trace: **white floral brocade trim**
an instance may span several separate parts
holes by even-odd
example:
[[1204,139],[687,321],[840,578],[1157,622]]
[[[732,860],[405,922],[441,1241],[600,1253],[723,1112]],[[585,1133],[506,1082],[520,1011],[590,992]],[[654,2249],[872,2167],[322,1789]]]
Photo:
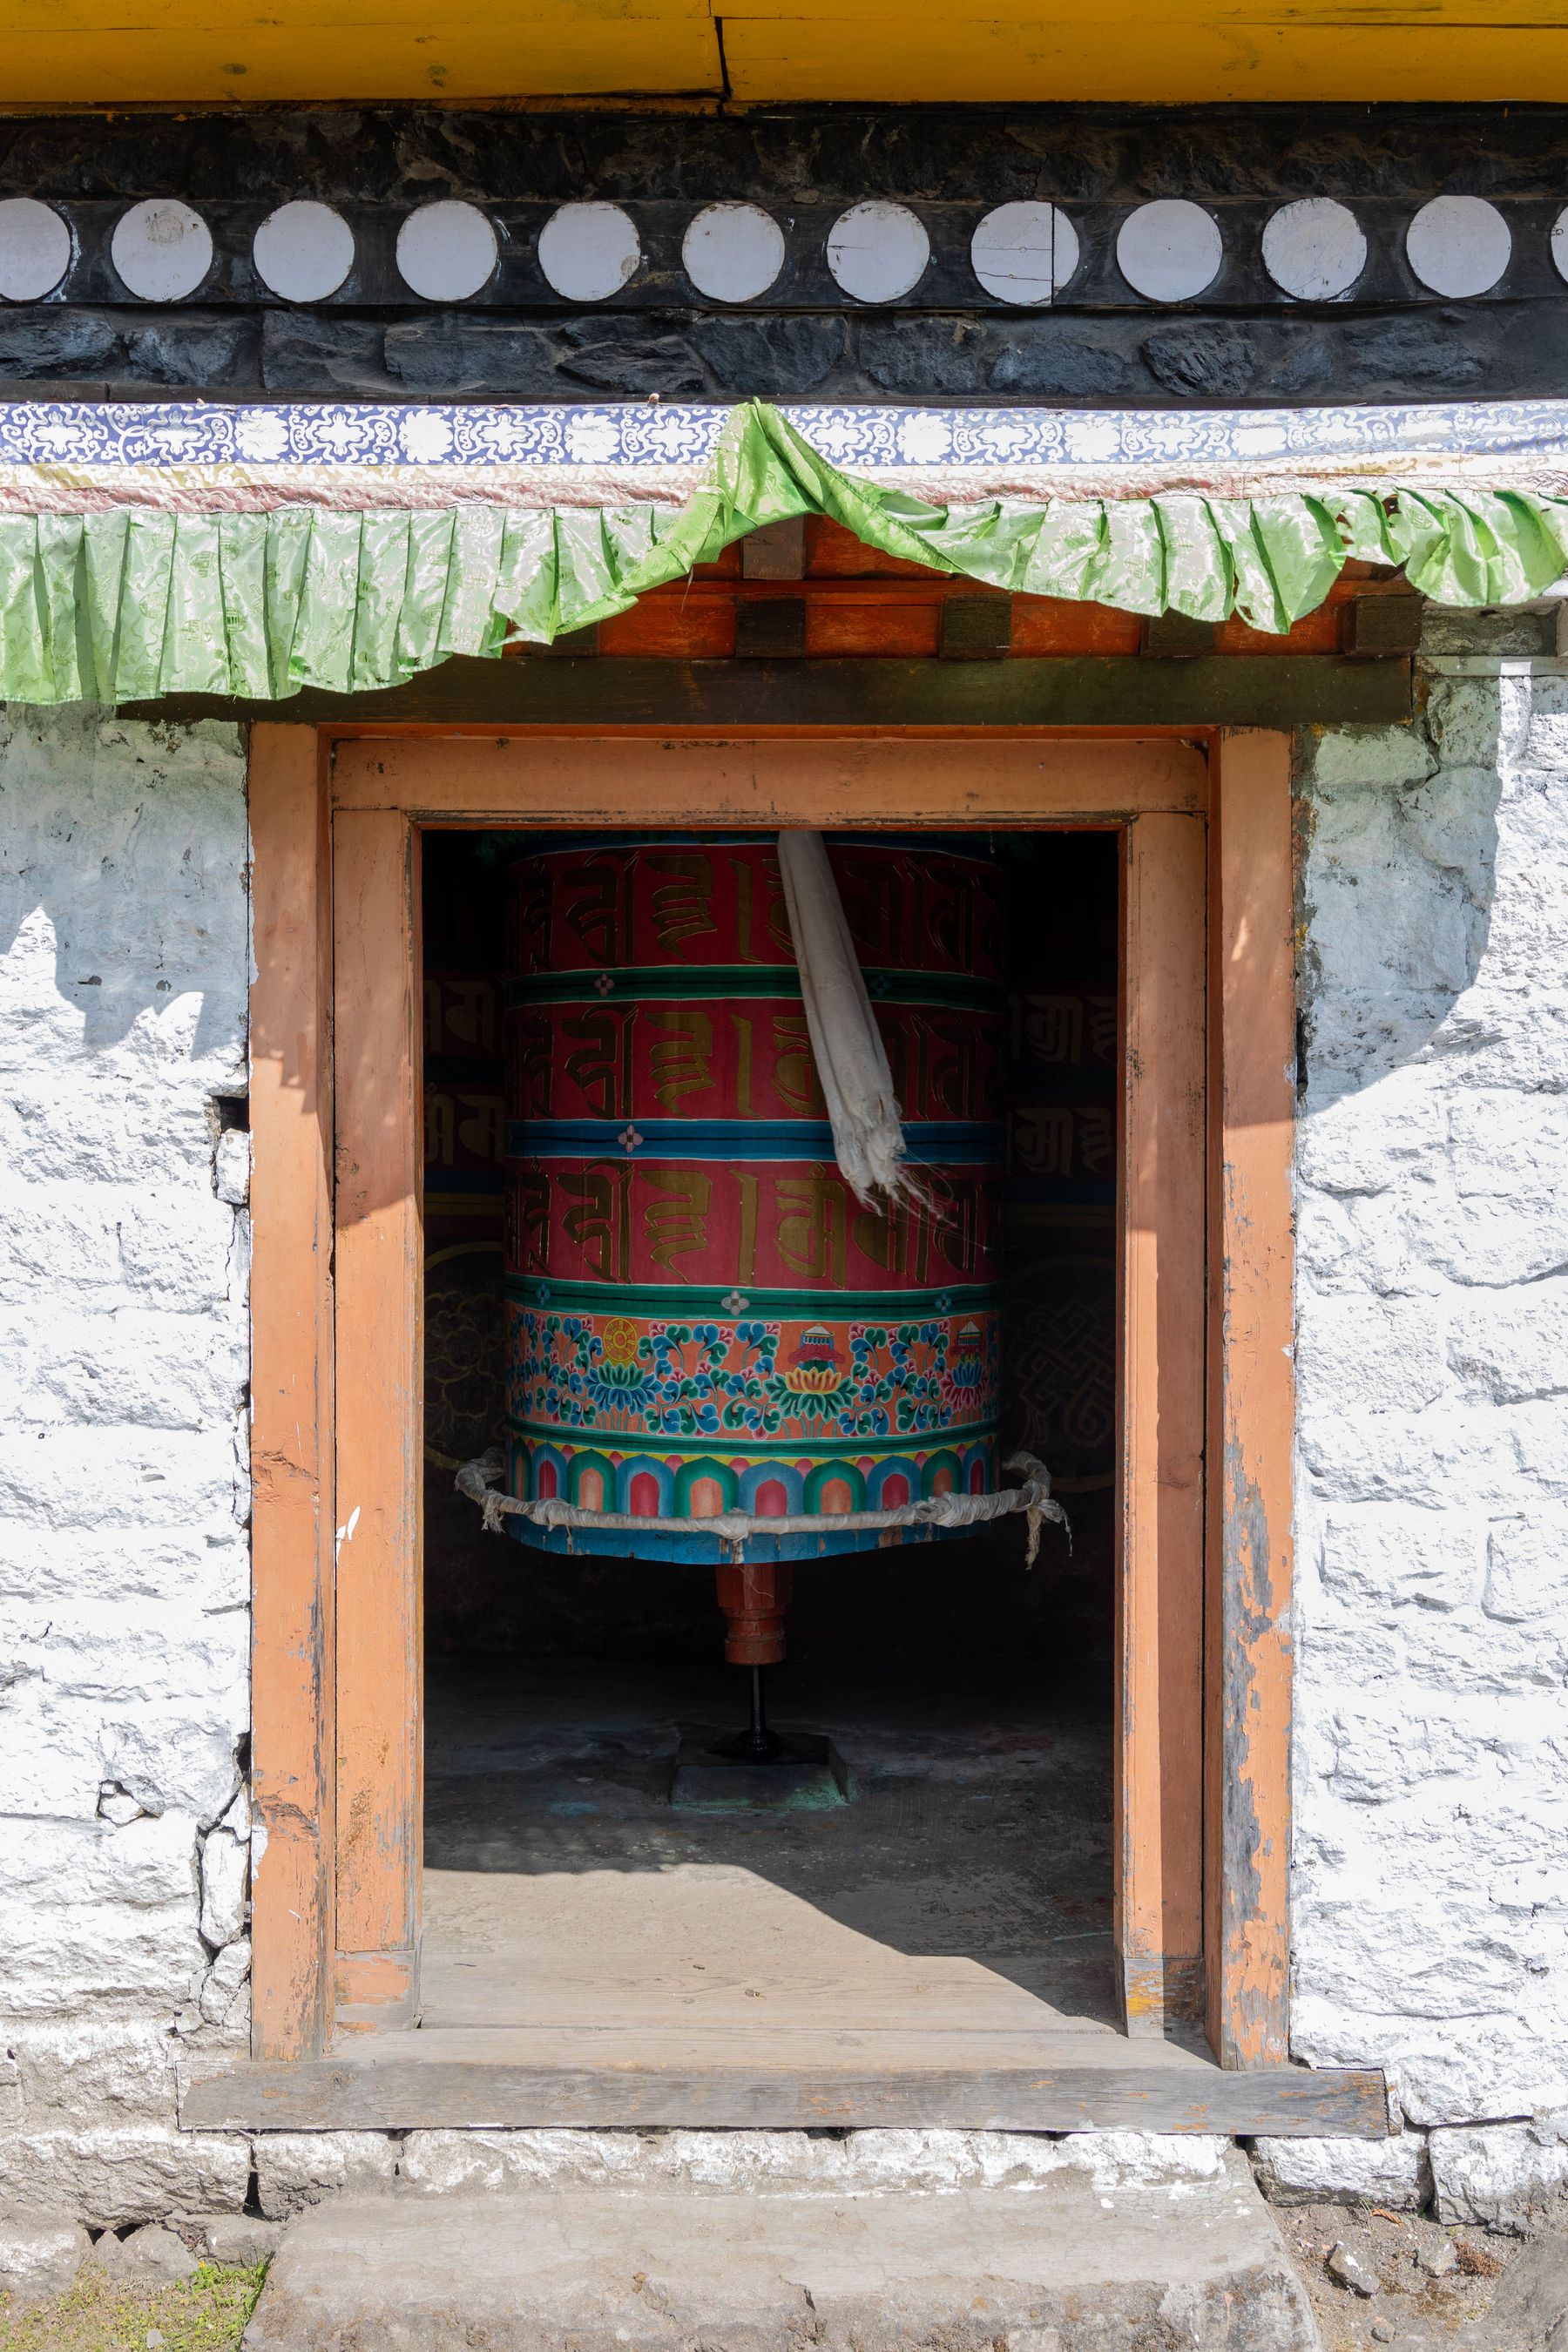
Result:
[[20,402],[0,405],[0,464],[144,467],[390,467],[444,466],[467,469],[547,466],[574,468],[700,466],[711,456],[732,406],[589,404],[419,407],[317,404],[104,404]]
[[[519,509],[685,503],[699,487],[733,407],[681,404],[405,407],[384,405],[27,403],[0,403],[0,510],[46,512],[137,505],[204,512],[256,510],[294,503],[353,509],[438,508],[475,500]],[[1060,496],[1129,498],[1192,493],[1219,498],[1390,484],[1517,488],[1556,497],[1568,490],[1568,401],[1265,410],[1088,411],[1055,408],[931,409],[823,404],[784,406],[781,413],[834,467],[941,503]]]

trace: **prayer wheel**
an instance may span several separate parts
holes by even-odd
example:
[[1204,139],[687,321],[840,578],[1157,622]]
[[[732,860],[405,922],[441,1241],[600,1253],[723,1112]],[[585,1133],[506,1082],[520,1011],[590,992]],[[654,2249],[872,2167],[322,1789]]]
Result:
[[[931,1529],[834,1529],[835,1517],[995,1486],[999,1402],[1000,1078],[1004,1024],[998,877],[984,849],[952,840],[834,837],[830,858],[904,1114],[907,1160],[923,1198],[866,1208],[841,1177],[812,1054],[773,838],[619,835],[532,844],[512,870],[512,962],[507,991],[508,1449],[510,1492],[672,1526],[551,1528],[511,1518],[520,1540],[552,1549],[717,1565],[734,1663],[761,1665],[781,1655],[788,1562],[931,1534]],[[820,1516],[820,1532],[747,1538],[742,1561],[702,1522],[731,1509],[762,1517]]]

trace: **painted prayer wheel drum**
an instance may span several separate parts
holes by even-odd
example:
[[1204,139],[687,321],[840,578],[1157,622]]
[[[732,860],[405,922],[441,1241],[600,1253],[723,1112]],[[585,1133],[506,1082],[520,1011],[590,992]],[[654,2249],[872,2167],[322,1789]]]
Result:
[[[877,1530],[833,1532],[833,1516],[994,1486],[998,1424],[999,1077],[1004,1030],[998,878],[987,855],[952,840],[837,839],[829,853],[905,1114],[908,1155],[934,1206],[863,1209],[840,1176],[811,1051],[773,837],[616,837],[532,846],[513,870],[514,953],[507,996],[509,1457],[511,1492],[682,1525],[680,1532],[509,1528],[528,1545],[673,1561],[726,1561],[726,1549],[701,1522],[731,1508],[765,1517],[823,1514],[823,1533],[748,1539],[747,1562],[774,1563],[901,1539]],[[732,1633],[770,1605],[760,1580],[733,1567],[720,1577]],[[761,1622],[742,1664],[782,1654]]]

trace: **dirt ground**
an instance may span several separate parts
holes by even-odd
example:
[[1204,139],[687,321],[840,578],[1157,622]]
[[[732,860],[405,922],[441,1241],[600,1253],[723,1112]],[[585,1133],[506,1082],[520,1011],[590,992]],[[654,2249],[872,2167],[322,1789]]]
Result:
[[68,2294],[13,2317],[7,2297],[0,2297],[0,2352],[234,2352],[261,2288],[266,2265],[243,2270],[203,2263],[191,2279],[155,2290],[132,2287],[89,2263]]
[[[1524,2240],[1472,2227],[1447,2227],[1422,2215],[1326,2205],[1277,2207],[1277,2217],[1309,2291],[1327,2352],[1363,2352],[1363,2347],[1392,2347],[1392,2352],[1568,2352],[1568,2241],[1558,2235]],[[1369,2297],[1336,2278],[1329,2266],[1337,2248],[1342,2248],[1374,2290]]]
[[[1312,2302],[1326,2352],[1568,2352],[1568,2233],[1522,2240],[1470,2227],[1446,2227],[1424,2216],[1326,2205],[1276,2207],[1278,2221]],[[265,2277],[265,2264],[245,2269],[203,2264],[192,2279],[158,2290],[132,2288],[89,2264],[68,2295],[15,2316],[0,2296],[0,2352],[235,2352]],[[1365,2296],[1335,2277],[1328,2264],[1341,2248],[1375,2291]]]

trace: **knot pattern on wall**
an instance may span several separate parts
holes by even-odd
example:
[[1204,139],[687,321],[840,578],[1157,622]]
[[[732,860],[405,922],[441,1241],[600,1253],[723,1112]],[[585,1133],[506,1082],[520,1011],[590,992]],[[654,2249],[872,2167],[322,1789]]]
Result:
[[574,307],[679,299],[725,307],[831,301],[871,309],[910,304],[1020,308],[1255,301],[1319,304],[1394,297],[1468,299],[1500,291],[1518,265],[1549,257],[1559,280],[1568,279],[1568,211],[1511,222],[1501,207],[1476,195],[1441,194],[1413,210],[1315,196],[1244,210],[1171,196],[1116,209],[1020,200],[994,205],[904,203],[889,198],[772,209],[750,201],[715,201],[699,208],[662,202],[479,205],[449,196],[401,211],[290,198],[273,208],[151,197],[123,207],[16,196],[0,200],[0,299],[16,304],[63,298],[176,304],[195,298],[299,304],[506,301]]

